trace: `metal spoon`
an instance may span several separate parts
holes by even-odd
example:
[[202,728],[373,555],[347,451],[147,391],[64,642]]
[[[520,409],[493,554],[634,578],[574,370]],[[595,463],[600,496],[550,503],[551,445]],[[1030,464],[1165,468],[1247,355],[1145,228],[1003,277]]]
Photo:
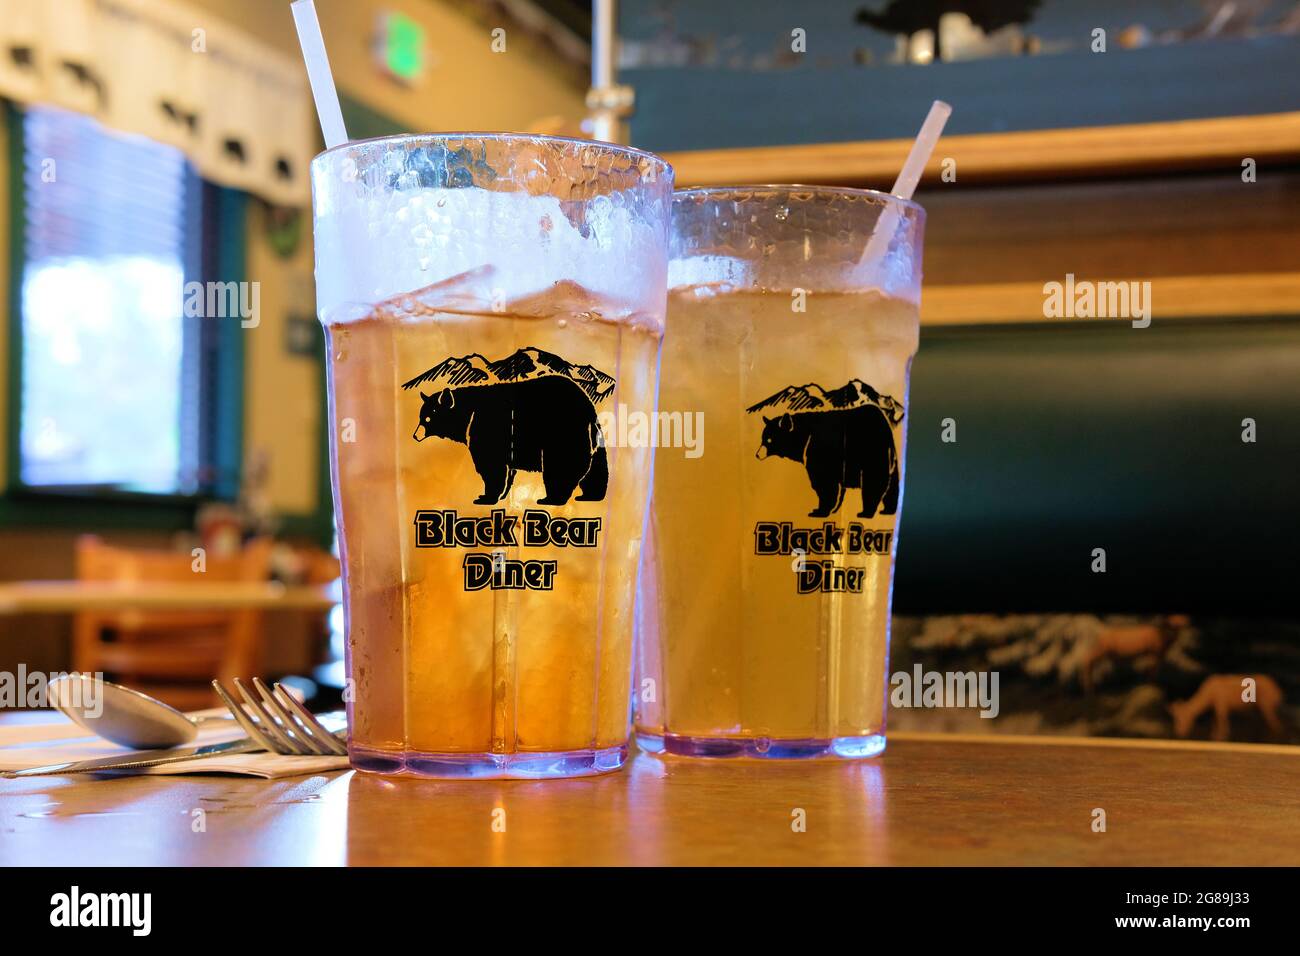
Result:
[[51,704],[80,726],[98,736],[132,749],[153,749],[176,746],[195,740],[201,723],[234,721],[231,716],[190,717],[167,704],[148,695],[86,674],[70,673],[48,682],[48,694]]

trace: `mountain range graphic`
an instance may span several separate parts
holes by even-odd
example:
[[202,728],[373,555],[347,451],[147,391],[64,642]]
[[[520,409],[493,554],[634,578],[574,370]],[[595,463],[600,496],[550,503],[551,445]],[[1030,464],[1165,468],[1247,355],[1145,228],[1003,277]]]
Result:
[[568,378],[580,387],[593,404],[601,402],[613,392],[616,382],[614,378],[590,365],[576,365],[557,355],[529,345],[502,359],[493,361],[477,353],[444,360],[402,385],[404,390],[427,384],[442,388],[521,382],[548,376],[557,376]]
[[828,390],[813,382],[800,386],[789,386],[746,409],[749,414],[768,409],[791,413],[855,408],[874,404],[883,411],[892,425],[898,425],[902,421],[904,409],[902,404],[892,397],[880,393],[870,385],[858,379],[852,379],[839,388]]

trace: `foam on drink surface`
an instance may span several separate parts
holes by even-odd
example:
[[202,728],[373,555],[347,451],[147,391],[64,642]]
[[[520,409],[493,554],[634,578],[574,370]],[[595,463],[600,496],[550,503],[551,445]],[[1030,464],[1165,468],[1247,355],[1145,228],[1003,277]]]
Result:
[[[617,192],[574,203],[521,191],[441,188],[376,189],[363,182],[318,183],[316,237],[317,286],[322,320],[329,324],[372,318],[378,303],[398,303],[415,295],[442,310],[490,312],[522,308],[531,313],[557,314],[565,308],[564,296],[585,295],[608,319],[632,312],[629,301],[656,301],[665,283],[661,232],[625,204],[630,201]],[[483,266],[486,261],[510,262],[508,269]],[[569,277],[557,290],[554,276]]]

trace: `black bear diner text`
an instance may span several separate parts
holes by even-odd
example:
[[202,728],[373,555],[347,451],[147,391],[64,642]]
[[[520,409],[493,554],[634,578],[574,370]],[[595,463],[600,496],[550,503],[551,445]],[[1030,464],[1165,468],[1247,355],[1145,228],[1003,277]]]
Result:
[[597,546],[602,518],[559,518],[541,510],[525,510],[522,517],[508,514],[504,509],[494,509],[486,516],[462,517],[453,510],[418,510],[415,516],[416,546],[420,548],[493,548],[495,552],[468,554],[463,561],[465,590],[503,589],[553,590],[558,561],[506,558],[503,549],[510,547],[565,547],[592,548]]
[[570,518],[554,517],[542,510],[524,510],[522,536],[517,535],[519,516],[509,514],[503,509],[493,509],[488,516],[462,517],[454,510],[418,510],[415,517],[417,547],[486,547],[493,548],[519,546],[596,547],[601,525],[601,518]]
[[[755,554],[760,555],[844,555],[871,554],[889,556],[892,540],[892,530],[874,530],[856,522],[840,528],[829,521],[817,528],[797,528],[790,522],[758,522],[755,527]],[[798,593],[831,592],[862,593],[866,573],[865,568],[837,566],[833,561],[801,561],[796,568],[796,588]]]
[[462,564],[464,572],[464,588],[468,591],[476,591],[488,587],[493,590],[553,590],[558,564],[556,560],[524,560],[506,559],[503,552],[498,551],[491,554],[473,553],[466,555]]

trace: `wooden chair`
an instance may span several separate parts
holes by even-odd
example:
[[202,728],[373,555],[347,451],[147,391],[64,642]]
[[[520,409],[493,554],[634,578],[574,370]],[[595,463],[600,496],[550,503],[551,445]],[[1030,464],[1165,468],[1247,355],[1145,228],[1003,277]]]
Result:
[[[73,665],[77,671],[103,672],[107,678],[153,695],[179,709],[192,710],[220,704],[208,684],[214,677],[227,683],[235,677],[247,679],[259,674],[263,613],[256,609],[209,611],[98,611],[77,613],[74,624]],[[268,578],[272,542],[268,539],[253,540],[237,556],[226,558],[207,557],[204,572],[196,572],[189,552],[131,549],[107,545],[97,536],[81,536],[76,547],[77,580],[104,582],[260,582]]]

